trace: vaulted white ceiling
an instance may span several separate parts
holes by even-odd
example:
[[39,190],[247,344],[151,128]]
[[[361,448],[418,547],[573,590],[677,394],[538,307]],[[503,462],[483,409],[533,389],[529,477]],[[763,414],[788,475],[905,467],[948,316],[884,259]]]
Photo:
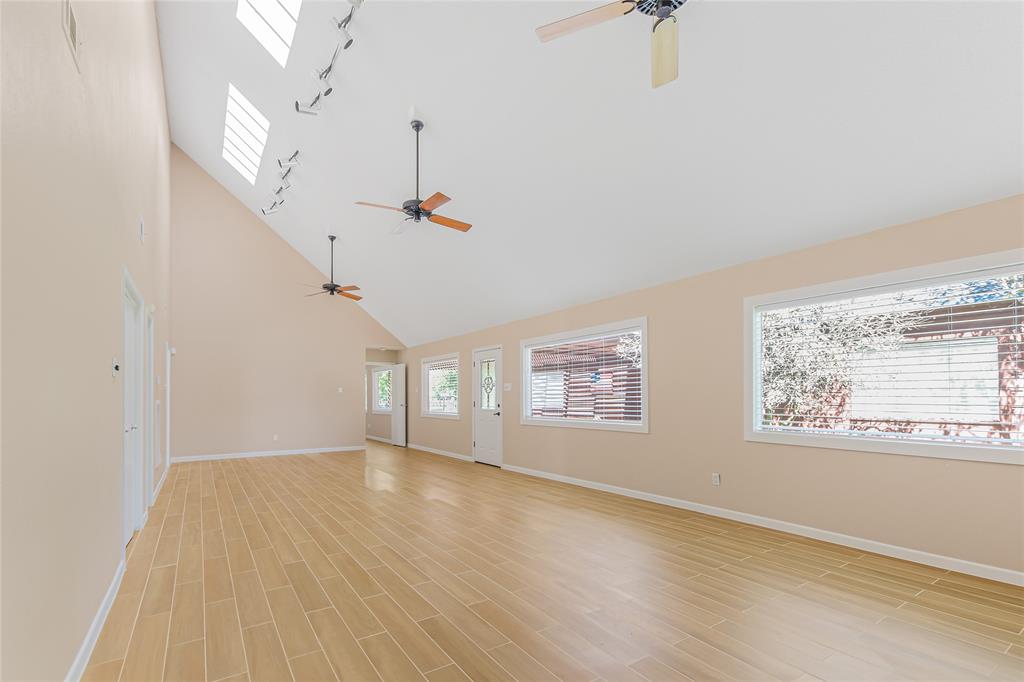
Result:
[[[328,233],[339,234],[338,282],[362,285],[365,308],[408,346],[1022,192],[1022,4],[1015,2],[741,2],[692,0],[680,10],[680,80],[657,90],[649,88],[649,19],[637,13],[545,45],[537,42],[534,27],[600,4],[596,2],[402,2],[367,0],[350,26],[356,42],[338,58],[333,92],[319,117],[296,114],[293,102],[316,92],[312,71],[328,62],[337,40],[329,19],[347,12],[347,2],[303,1],[289,61],[283,69],[235,19],[235,2],[161,0],[158,13],[172,140],[255,213],[268,204],[277,179],[275,158],[302,152],[285,207],[265,222],[323,271],[329,269]],[[264,158],[254,187],[221,158],[225,100],[230,81],[272,122]],[[421,197],[441,190],[453,200],[439,212],[475,224],[466,235],[425,222],[392,236],[400,214],[355,206],[356,199],[395,205],[413,196],[413,135],[407,123],[411,104],[423,119]],[[306,290],[296,284],[296,305],[307,305]]]

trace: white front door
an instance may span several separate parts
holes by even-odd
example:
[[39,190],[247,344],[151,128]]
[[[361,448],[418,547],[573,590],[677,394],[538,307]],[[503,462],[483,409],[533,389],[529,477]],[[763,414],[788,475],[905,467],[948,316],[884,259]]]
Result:
[[406,392],[406,364],[399,363],[392,366],[392,379],[391,384],[392,396],[391,429],[391,445],[405,447],[407,443],[406,438],[406,407],[407,403]]
[[498,466],[502,463],[501,371],[502,361],[502,348],[494,348],[474,351],[473,358],[473,456],[475,461]]
[[143,499],[142,379],[143,375],[142,318],[142,298],[126,285],[124,297],[123,331],[124,335],[120,374],[123,388],[123,517],[122,538],[124,545],[129,542],[134,532],[142,526]]

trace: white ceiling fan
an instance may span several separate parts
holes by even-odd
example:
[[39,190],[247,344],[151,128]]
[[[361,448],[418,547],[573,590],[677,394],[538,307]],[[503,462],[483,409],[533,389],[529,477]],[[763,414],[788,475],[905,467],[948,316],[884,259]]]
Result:
[[687,0],[616,0],[616,1],[553,23],[542,26],[536,29],[538,36],[543,43],[570,33],[631,13],[635,10],[655,18],[652,29],[651,46],[652,87],[659,87],[678,78],[678,34],[677,19],[672,13],[684,4]]

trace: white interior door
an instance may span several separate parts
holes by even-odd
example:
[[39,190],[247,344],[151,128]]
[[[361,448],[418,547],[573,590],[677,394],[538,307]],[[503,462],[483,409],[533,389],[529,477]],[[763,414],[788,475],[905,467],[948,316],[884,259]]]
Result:
[[502,431],[501,402],[502,352],[500,348],[473,351],[473,456],[475,461],[498,466],[502,464]]
[[407,445],[406,422],[407,401],[406,378],[406,364],[400,363],[392,366],[392,384],[391,441],[393,445],[404,447]]
[[124,345],[120,371],[123,389],[123,543],[128,544],[135,530],[141,528],[143,511],[143,482],[142,395],[143,359],[142,336],[142,300],[130,285],[125,287],[124,300]]

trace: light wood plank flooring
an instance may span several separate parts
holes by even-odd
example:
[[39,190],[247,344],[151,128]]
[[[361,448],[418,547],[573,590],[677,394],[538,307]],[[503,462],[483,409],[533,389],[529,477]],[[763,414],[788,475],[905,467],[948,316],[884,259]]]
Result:
[[742,524],[375,443],[366,452],[232,460],[174,465],[146,527],[130,547],[126,574],[84,677],[89,680],[431,680],[639,680],[1024,679],[1024,589]]

